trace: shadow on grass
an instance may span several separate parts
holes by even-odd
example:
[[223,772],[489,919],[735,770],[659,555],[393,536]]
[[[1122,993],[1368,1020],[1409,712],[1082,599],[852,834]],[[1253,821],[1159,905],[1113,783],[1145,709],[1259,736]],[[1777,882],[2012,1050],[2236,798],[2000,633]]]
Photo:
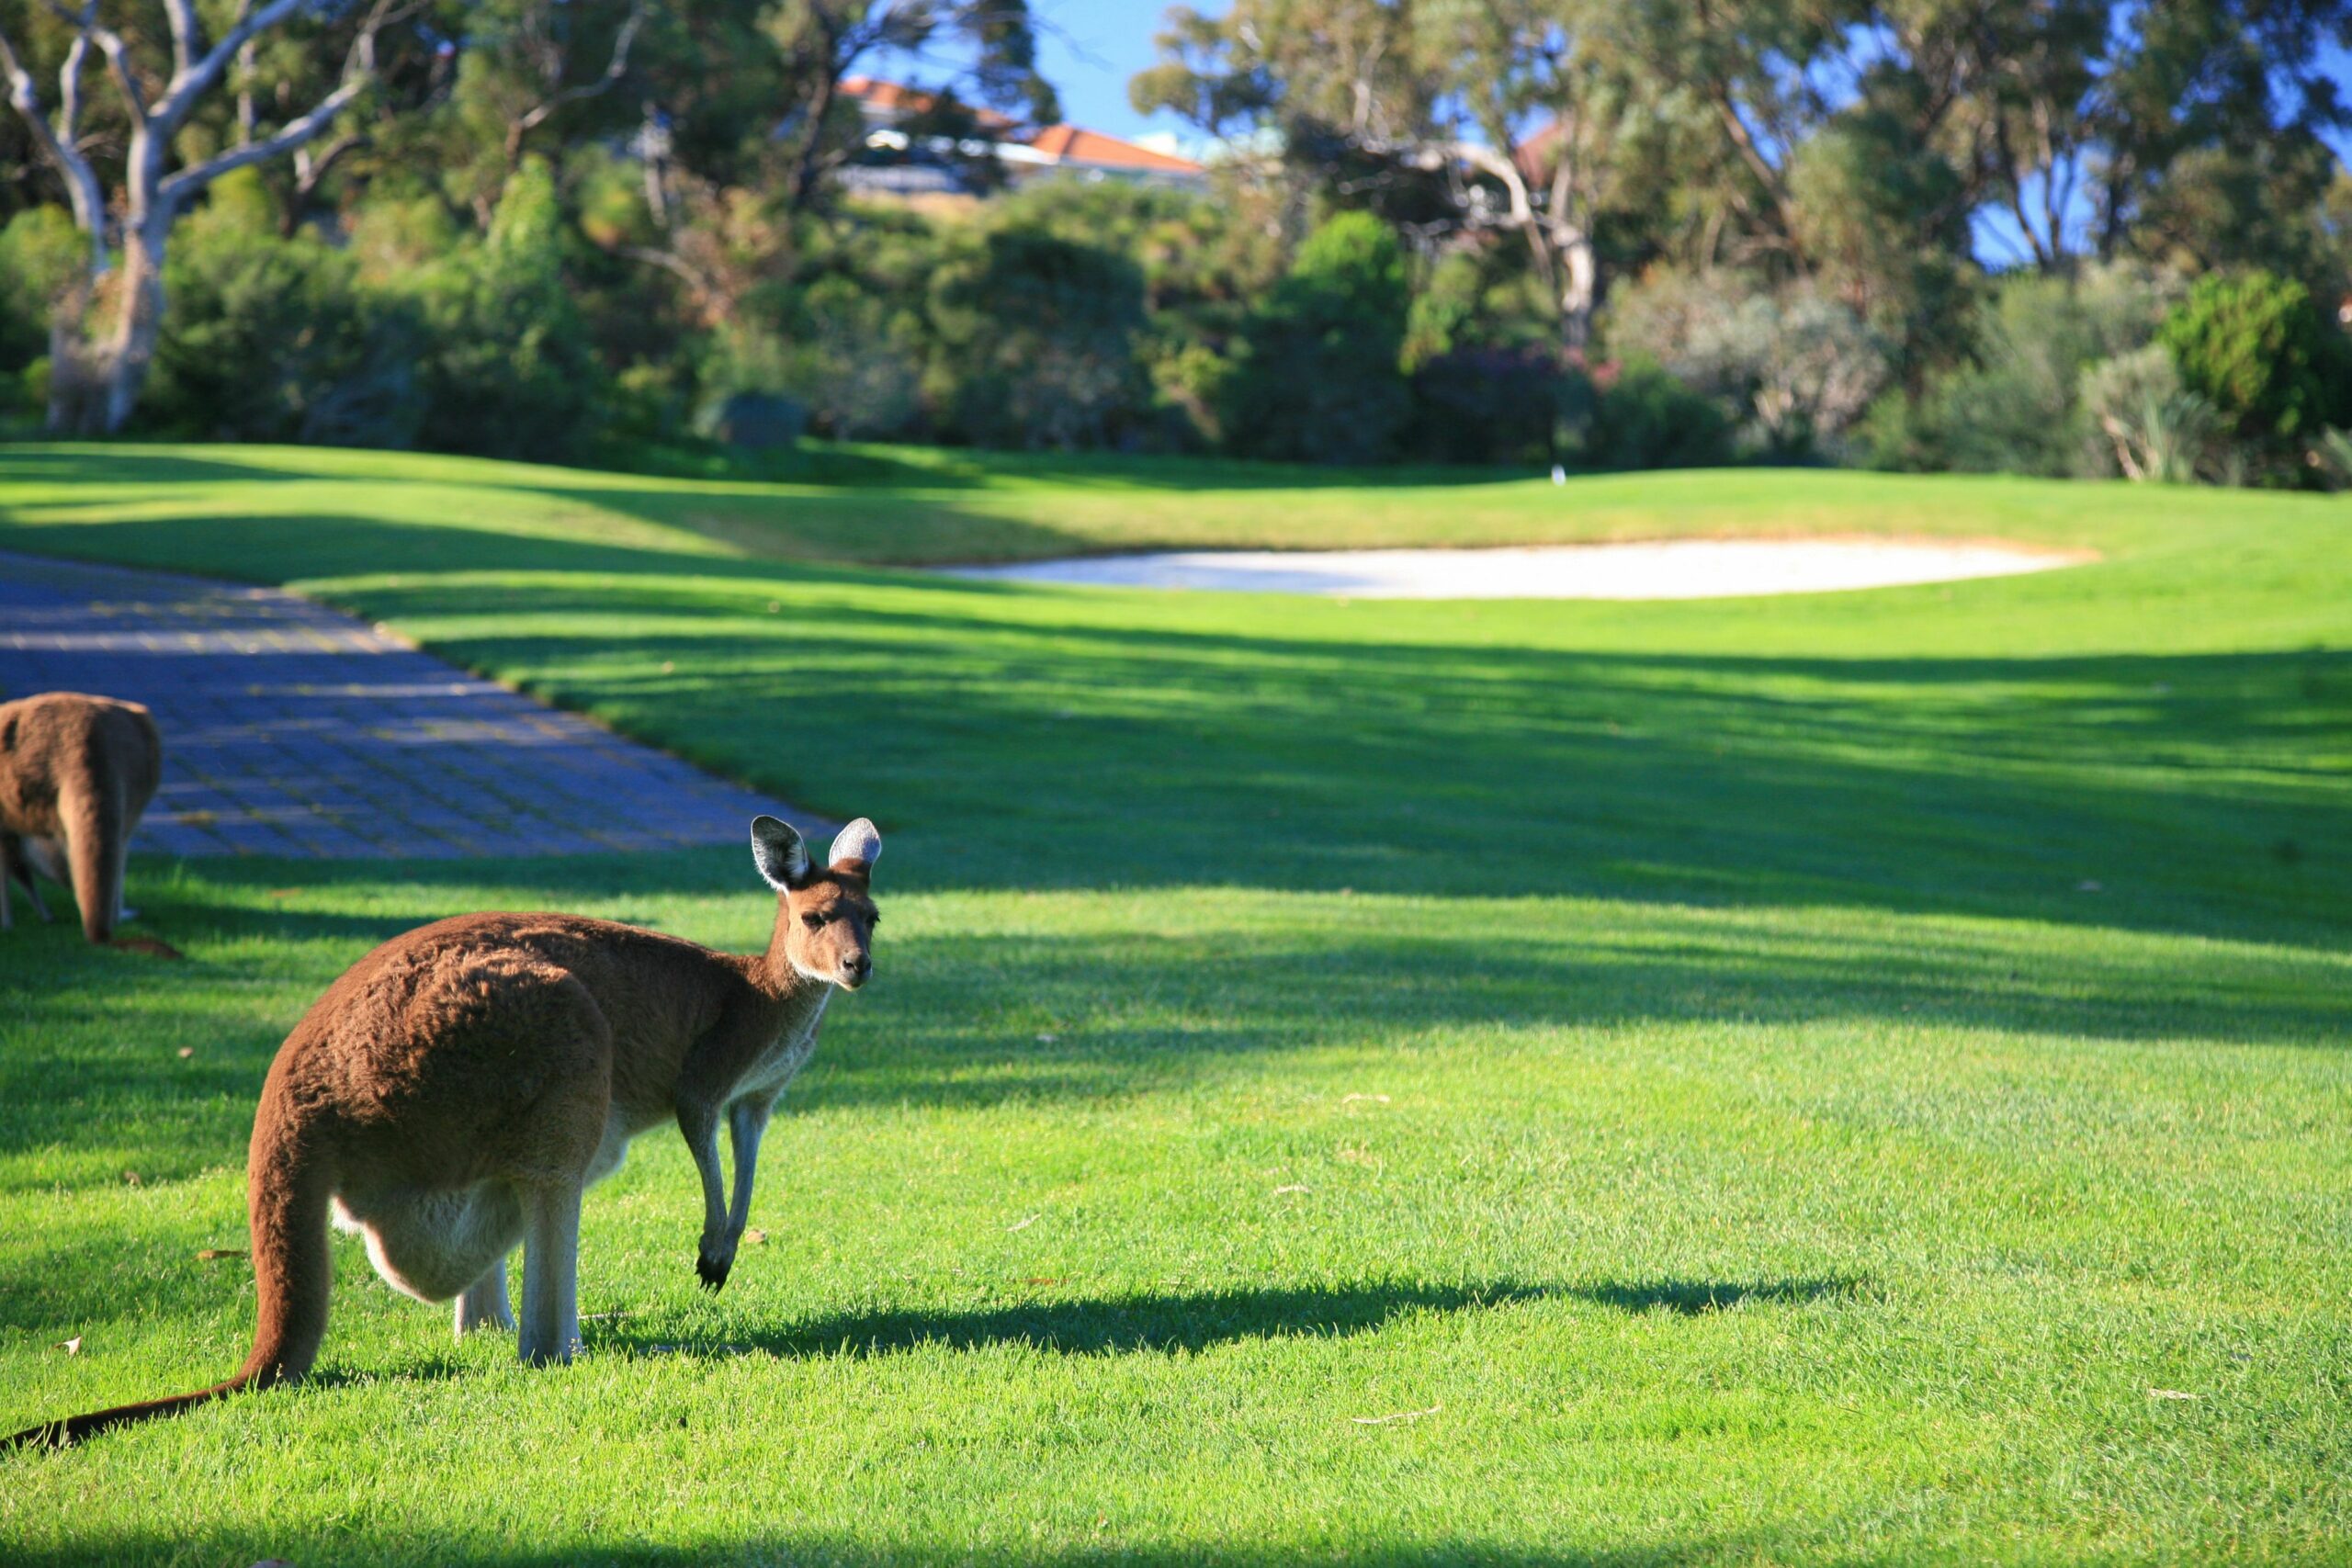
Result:
[[[635,460],[605,467],[561,468],[488,459],[432,472],[426,482],[558,493],[605,493],[604,476],[616,473],[733,485],[767,483],[854,488],[958,490],[1021,483],[1179,491],[1475,486],[1525,482],[1538,476],[1530,468],[1435,465],[1353,468],[1227,458],[891,446],[804,440],[793,446],[752,454],[647,448]],[[27,448],[0,446],[0,482],[105,482],[119,485],[334,478],[352,453],[321,450],[322,472],[231,457],[191,456],[185,447],[124,442],[97,446],[60,444]],[[625,488],[611,493],[641,502],[664,491]],[[370,476],[370,481],[397,485],[400,479]]]
[[782,1329],[680,1342],[616,1333],[590,1336],[589,1346],[639,1353],[721,1357],[760,1353],[790,1358],[887,1355],[934,1344],[963,1351],[1012,1344],[1079,1356],[1199,1350],[1216,1344],[1291,1337],[1339,1337],[1375,1331],[1392,1320],[1414,1314],[1475,1311],[1572,1292],[1510,1282],[1470,1286],[1385,1284],[1203,1292],[1057,1302],[1042,1300],[1004,1306],[965,1310],[894,1309],[840,1314]]
[[1863,1285],[1858,1279],[1805,1279],[1741,1282],[1674,1280],[1560,1287],[1505,1281],[1463,1286],[1385,1284],[1222,1291],[1057,1302],[1045,1300],[971,1310],[895,1309],[836,1314],[779,1330],[678,1342],[621,1333],[591,1334],[590,1347],[648,1354],[723,1357],[761,1354],[790,1358],[841,1356],[861,1359],[937,1346],[962,1351],[1012,1345],[1080,1356],[1197,1351],[1217,1344],[1295,1337],[1342,1337],[1376,1331],[1394,1320],[1416,1314],[1471,1312],[1548,1299],[1577,1298],[1633,1314],[1657,1311],[1690,1317],[1753,1303],[1791,1305],[1857,1296]]
[[1860,1278],[1840,1278],[1735,1282],[1664,1280],[1628,1284],[1605,1284],[1579,1287],[1566,1292],[1632,1314],[1660,1312],[1692,1317],[1750,1304],[1799,1304],[1859,1297],[1868,1283]]
[[[1176,889],[1164,916],[1137,919],[1116,892],[1014,930],[889,924],[877,939],[876,984],[835,1010],[817,1059],[786,1097],[786,1111],[866,1107],[982,1108],[1021,1102],[1103,1103],[1216,1075],[1221,1059],[1331,1049],[1413,1050],[1453,1032],[1636,1029],[1658,1023],[1948,1026],[2091,1041],[2345,1049],[2344,958],[2328,947],[2211,943],[2195,951],[2127,932],[2064,933],[2032,925],[1876,921],[1864,906],[1840,910],[1710,907],[1621,896],[1549,905],[1446,894],[1291,899],[1215,886]],[[149,928],[192,953],[178,965],[88,946],[64,927],[20,929],[0,940],[0,1153],[112,1145],[152,1183],[239,1164],[264,1071],[303,1008],[369,945],[438,916],[484,908],[582,909],[662,928],[657,896],[721,899],[747,951],[765,930],[771,902],[737,850],[657,856],[598,856],[503,863],[205,863],[183,886],[144,860],[132,869]],[[304,910],[300,895],[259,908],[221,903],[219,889],[363,889],[387,911]],[[250,971],[256,956],[297,977],[255,990]],[[17,1182],[47,1184],[51,1165],[22,1163]],[[88,1028],[94,1008],[121,1021]],[[107,1129],[138,1127],[135,1147]],[[921,839],[895,864],[912,869]]]
[[[1861,903],[2213,935],[2343,934],[2352,905],[2352,803],[2323,738],[2352,728],[2352,655],[2337,650],[2186,656],[1832,658],[1601,651],[1431,640],[1250,635],[1184,624],[1166,611],[1124,618],[1082,597],[1048,615],[1026,589],[922,577],[920,592],[873,599],[826,585],[874,586],[873,573],[338,517],[139,520],[88,525],[117,558],[267,558],[285,575],[418,571],[418,581],[366,590],[370,615],[449,617],[526,631],[436,638],[433,650],[472,670],[516,674],[537,694],[820,812],[950,829],[982,821],[1021,851],[1017,871],[957,847],[913,870],[914,885],[1097,886],[1227,880],[1271,887],[1466,893],[1619,893],[1724,903]],[[441,573],[512,569],[594,574],[525,583],[450,581]],[[1469,855],[1443,829],[1468,820],[1495,852]],[[948,519],[956,529],[1037,526],[977,516]],[[1063,548],[1048,528],[1018,547]],[[37,532],[45,549],[83,528]]]
[[[1658,1313],[1688,1318],[1754,1306],[1796,1306],[1860,1297],[1867,1282],[1855,1277],[1745,1281],[1674,1280],[1550,1286],[1508,1281],[1453,1286],[1391,1283],[1202,1292],[1020,1303],[968,1309],[880,1309],[841,1313],[776,1329],[740,1328],[730,1334],[668,1339],[617,1330],[591,1317],[582,1326],[589,1353],[713,1359],[746,1357],[873,1359],[936,1346],[960,1352],[1013,1346],[1074,1357],[1197,1352],[1216,1345],[1295,1338],[1340,1338],[1375,1332],[1395,1321],[1416,1315],[1476,1312],[1546,1300],[1580,1300],[1634,1315]],[[311,1386],[334,1389],[390,1382],[437,1382],[464,1379],[476,1370],[446,1352],[423,1352],[389,1372],[330,1363],[304,1380]],[[39,1269],[0,1277],[8,1292],[0,1327],[44,1335],[88,1325],[91,1303],[71,1315],[24,1308],[17,1288],[40,1279]],[[121,1244],[74,1253],[73,1267],[121,1276],[139,1249]],[[199,1383],[231,1362],[238,1346],[226,1343],[205,1349],[182,1382]],[[250,1301],[250,1270],[241,1262],[213,1273],[208,1292],[234,1289]],[[345,1268],[344,1288],[355,1286],[356,1269]],[[62,1266],[62,1254],[51,1254],[40,1264]]]

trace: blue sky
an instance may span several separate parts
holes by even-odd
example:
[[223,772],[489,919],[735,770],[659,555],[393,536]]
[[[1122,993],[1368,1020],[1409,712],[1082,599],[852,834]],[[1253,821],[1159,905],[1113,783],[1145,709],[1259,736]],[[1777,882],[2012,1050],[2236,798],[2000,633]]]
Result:
[[[1032,12],[1048,24],[1040,59],[1044,74],[1058,89],[1066,118],[1072,123],[1128,138],[1151,130],[1185,130],[1183,123],[1166,114],[1151,117],[1137,115],[1128,104],[1128,79],[1155,62],[1152,43],[1167,7],[1160,0],[1032,0]],[[1192,0],[1193,8],[1212,15],[1225,11],[1223,0]]]

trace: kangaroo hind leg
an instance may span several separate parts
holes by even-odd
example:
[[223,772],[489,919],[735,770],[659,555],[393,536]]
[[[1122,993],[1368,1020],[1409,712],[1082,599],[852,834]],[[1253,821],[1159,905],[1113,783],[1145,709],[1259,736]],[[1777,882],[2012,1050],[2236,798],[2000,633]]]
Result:
[[507,1258],[503,1255],[482,1276],[458,1297],[455,1311],[454,1331],[459,1338],[474,1331],[494,1328],[514,1331],[517,1325],[507,1291]]
[[562,1183],[538,1188],[529,1195],[524,1275],[524,1308],[518,1332],[518,1351],[525,1363],[570,1362],[578,1347],[577,1270],[578,1243],[582,1191],[578,1184]]
[[9,907],[10,883],[22,886],[38,919],[46,925],[53,919],[39,885],[38,877],[44,863],[40,851],[46,847],[45,841],[37,838],[28,840],[14,834],[0,834],[0,930],[7,929],[11,923]]

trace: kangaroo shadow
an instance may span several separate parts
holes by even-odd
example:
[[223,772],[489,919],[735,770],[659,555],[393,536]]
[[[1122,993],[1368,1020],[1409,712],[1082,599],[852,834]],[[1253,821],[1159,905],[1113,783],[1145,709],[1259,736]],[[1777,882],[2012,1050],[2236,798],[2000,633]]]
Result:
[[832,1314],[788,1326],[729,1337],[666,1341],[624,1334],[591,1336],[588,1345],[644,1354],[724,1357],[760,1354],[794,1359],[844,1355],[864,1359],[939,1344],[961,1351],[1017,1344],[1072,1355],[1100,1356],[1201,1349],[1212,1345],[1258,1339],[1349,1337],[1369,1332],[1408,1314],[1482,1310],[1560,1293],[1550,1288],[1502,1281],[1481,1285],[1439,1286],[1378,1283],[1348,1286],[1232,1290],[1058,1301],[1042,1300],[971,1310],[881,1309]]
[[1578,1299],[1631,1314],[1660,1309],[1687,1317],[1755,1303],[1794,1304],[1856,1296],[1864,1286],[1858,1277],[1735,1282],[1674,1280],[1560,1286],[1505,1280],[1464,1285],[1374,1283],[1332,1287],[1249,1289],[1024,1303],[961,1310],[886,1309],[832,1314],[787,1327],[731,1336],[670,1340],[623,1333],[590,1333],[588,1346],[636,1354],[720,1358],[758,1355],[793,1359],[842,1356],[863,1360],[937,1345],[962,1352],[1012,1345],[1078,1357],[1199,1351],[1213,1345],[1285,1338],[1343,1338],[1372,1332],[1414,1314],[1476,1312],[1552,1299]]
[[1860,1275],[1755,1281],[1744,1283],[1669,1279],[1636,1283],[1607,1283],[1578,1287],[1566,1293],[1632,1314],[1663,1312],[1680,1316],[1695,1316],[1736,1309],[1751,1303],[1770,1304],[1805,1304],[1817,1302],[1858,1299],[1870,1282]]

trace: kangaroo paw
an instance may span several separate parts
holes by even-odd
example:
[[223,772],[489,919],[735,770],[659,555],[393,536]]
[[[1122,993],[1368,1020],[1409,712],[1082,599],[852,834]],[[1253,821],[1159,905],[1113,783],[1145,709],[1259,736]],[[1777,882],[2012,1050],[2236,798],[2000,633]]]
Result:
[[707,1253],[697,1253],[696,1270],[704,1287],[715,1292],[724,1286],[731,1269],[732,1256],[715,1258]]

